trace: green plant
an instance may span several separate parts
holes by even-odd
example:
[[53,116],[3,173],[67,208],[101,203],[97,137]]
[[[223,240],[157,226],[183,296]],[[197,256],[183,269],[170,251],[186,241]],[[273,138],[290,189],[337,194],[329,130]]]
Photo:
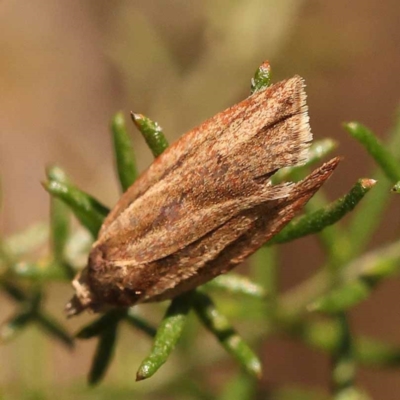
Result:
[[[80,339],[98,338],[98,342],[89,376],[90,384],[99,383],[108,368],[116,345],[118,329],[122,323],[128,324],[149,336],[153,341],[152,349],[137,371],[137,381],[149,378],[165,363],[183,333],[191,310],[195,311],[201,322],[239,363],[247,373],[226,386],[221,398],[248,398],[255,389],[255,382],[247,376],[257,377],[261,376],[261,362],[246,342],[231,325],[227,316],[215,304],[209,293],[228,292],[241,297],[241,304],[235,303],[235,314],[253,321],[263,321],[263,328],[249,335],[253,341],[267,338],[271,334],[285,334],[300,340],[307,345],[328,352],[332,361],[332,392],[336,399],[364,398],[354,383],[357,366],[361,364],[375,367],[386,368],[400,365],[400,348],[374,339],[354,335],[348,322],[347,311],[369,296],[379,282],[398,272],[400,257],[400,241],[391,243],[370,251],[365,251],[392,190],[398,191],[400,176],[399,154],[392,154],[388,149],[400,150],[400,118],[398,117],[388,147],[384,146],[370,130],[355,122],[345,124],[345,129],[364,146],[380,167],[375,175],[379,183],[363,202],[357,205],[377,182],[372,179],[361,179],[340,199],[329,203],[321,190],[307,207],[307,212],[290,223],[252,258],[250,278],[233,273],[218,277],[192,293],[173,299],[157,328],[138,314],[136,308],[109,311],[81,329],[75,336]],[[0,339],[5,342],[12,339],[30,324],[38,324],[44,332],[71,348],[75,342],[65,327],[43,310],[43,297],[50,282],[58,281],[69,282],[80,266],[79,257],[89,249],[91,240],[82,242],[80,233],[70,229],[70,212],[74,215],[87,230],[93,241],[109,209],[74,185],[61,168],[53,167],[47,169],[47,180],[42,184],[52,196],[50,229],[51,255],[32,261],[30,255],[47,237],[47,227],[39,224],[17,236],[0,240],[0,288],[17,306],[17,310],[0,328]],[[326,254],[326,263],[317,274],[288,292],[279,294],[276,282],[277,270],[276,254],[278,245],[310,234],[316,234]],[[126,190],[138,176],[133,148],[122,113],[117,113],[112,121],[113,140],[117,170],[122,190]],[[281,169],[274,177],[274,181],[296,180],[307,173],[309,166],[325,157],[337,144],[326,138],[313,144],[307,164],[301,167]],[[146,140],[155,157],[169,145],[159,125],[139,114],[132,114],[133,121]],[[253,91],[270,84],[270,70],[258,70],[252,84]],[[341,225],[340,220],[356,207],[347,229]],[[321,321],[316,316],[317,312],[329,317]],[[291,394],[292,398],[301,398],[299,394]],[[247,312],[252,307],[257,311]]]

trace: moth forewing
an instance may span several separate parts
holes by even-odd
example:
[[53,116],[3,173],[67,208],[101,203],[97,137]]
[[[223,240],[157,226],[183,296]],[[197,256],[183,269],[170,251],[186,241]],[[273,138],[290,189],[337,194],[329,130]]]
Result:
[[[191,254],[190,260],[185,257],[185,251],[177,253],[159,261],[148,265],[150,269],[143,271],[148,277],[155,273],[157,276],[139,301],[143,302],[158,301],[173,298],[179,294],[196,287],[223,273],[227,272],[242,262],[282,229],[299,211],[329,177],[339,162],[339,158],[335,158],[316,170],[304,180],[295,185],[288,198],[267,202],[263,202],[251,209],[246,210],[200,240],[187,247]],[[167,265],[178,265],[180,268],[162,268]],[[167,271],[157,275],[157,270]]]
[[[268,177],[277,169],[304,161],[311,137],[305,105],[305,97],[302,78],[295,77],[254,95],[235,106],[217,115],[184,136],[206,136],[201,140],[194,140],[195,145],[177,158],[173,150],[180,152],[180,141],[157,160],[162,163],[170,154],[177,163],[168,166],[162,176],[133,200],[130,190],[119,200],[128,206],[113,219],[107,219],[96,244],[104,250],[106,259],[121,262],[128,260],[130,265],[137,265],[165,257],[182,248],[228,220],[244,208],[252,207],[259,202],[286,196],[290,190],[284,186],[267,187],[260,184],[263,177]],[[151,166],[141,179],[153,181]],[[219,128],[212,135],[210,126]],[[127,244],[121,252],[121,243]],[[197,229],[187,229],[188,224]]]
[[[210,186],[215,180],[201,173],[205,164],[210,167],[217,166],[210,172],[222,175],[220,161],[229,158],[231,167],[240,164],[246,172],[248,162],[239,163],[237,157],[249,156],[257,151],[257,165],[262,166],[263,175],[286,166],[294,165],[305,161],[312,136],[309,128],[304,83],[301,77],[295,76],[254,94],[240,103],[216,115],[183,136],[155,160],[151,165],[124,194],[104,222],[99,235],[100,241],[121,233],[125,230],[131,231],[134,229],[127,218],[117,218],[121,213],[128,214],[135,213],[137,205],[135,201],[149,191],[145,201],[154,194],[160,195],[160,188],[169,188],[168,192],[163,193],[165,198],[171,194],[171,185],[174,193],[179,189],[173,186],[177,182],[183,182],[181,189],[187,187],[186,176],[190,174],[194,176],[199,172],[202,179]],[[283,132],[277,126],[288,118],[293,121],[290,132]],[[283,161],[275,155],[279,149],[279,154],[285,153]],[[252,153],[242,154],[248,147],[252,148]],[[144,218],[143,211],[137,216],[142,222]],[[212,193],[208,192],[204,196],[211,198]],[[262,150],[260,141],[266,146]],[[248,174],[242,180],[249,180]],[[191,184],[193,190],[196,185]]]
[[84,308],[98,309],[106,305],[129,306],[135,303],[167,299],[191,289],[232,268],[264,243],[284,226],[329,176],[336,165],[336,161],[327,164],[298,184],[289,183],[272,186],[269,177],[280,168],[300,164],[305,161],[312,137],[309,126],[303,79],[296,76],[254,94],[240,103],[216,115],[186,134],[157,158],[121,198],[102,226],[98,239],[92,248],[87,269],[74,283],[77,293],[73,308],[79,311]]

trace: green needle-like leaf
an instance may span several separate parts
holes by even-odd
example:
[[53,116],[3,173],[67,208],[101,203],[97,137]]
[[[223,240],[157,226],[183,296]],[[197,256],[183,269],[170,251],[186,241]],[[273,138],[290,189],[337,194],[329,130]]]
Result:
[[[65,271],[71,279],[74,272],[64,261],[64,251],[70,232],[70,221],[69,208],[64,202],[52,196],[50,207],[50,221],[51,237],[50,237],[54,258],[65,270]],[[61,168],[53,166],[48,168],[46,172],[49,180],[65,183],[69,183],[66,175]]]
[[32,281],[53,281],[60,280],[64,281],[70,278],[73,273],[72,267],[65,263],[61,264],[52,262],[48,263],[35,263],[25,262],[21,261],[10,265],[9,272],[19,277]]
[[396,193],[400,193],[400,181],[396,183],[392,188],[392,192]]
[[[323,269],[307,280],[293,289],[286,292],[279,300],[281,308],[285,310],[285,313],[300,315],[309,308],[312,303],[320,301],[318,299],[328,296],[336,290],[340,291],[340,288],[359,280],[372,284],[378,283],[380,279],[389,277],[399,270],[400,266],[400,241],[396,241],[377,250],[366,253],[365,255],[345,264],[340,269],[337,277],[338,287],[332,289],[332,273],[327,269]],[[345,308],[339,308],[335,311],[341,311]]]
[[46,190],[52,195],[60,199],[69,206],[76,217],[90,232],[95,239],[96,237],[105,217],[110,210],[91,196],[71,184],[51,180],[48,182],[44,182],[43,185]]
[[[379,224],[382,218],[381,216],[385,209],[389,200],[390,194],[390,190],[393,184],[386,176],[380,167],[377,172],[372,175],[378,182],[377,187],[357,208],[355,211],[348,229],[349,240],[352,244],[351,249],[351,256],[356,256],[365,248]],[[400,110],[398,110],[395,117],[395,122],[391,130],[387,141],[386,148],[389,149],[396,159],[400,159]]]
[[42,303],[43,295],[42,291],[38,288],[35,288],[35,289],[27,304],[27,306],[31,311],[33,313],[36,315],[40,312],[40,310]]
[[348,309],[369,297],[372,287],[371,282],[360,280],[347,283],[341,287],[332,291],[332,292],[325,296],[312,302],[307,308],[310,312],[317,311],[335,314],[340,311]]
[[6,342],[11,340],[25,329],[28,324],[32,322],[33,318],[33,313],[29,310],[25,310],[18,313],[0,326],[0,342]]
[[101,381],[105,374],[113,356],[114,352],[117,335],[118,323],[116,323],[109,326],[101,332],[95,354],[92,363],[90,373],[89,371],[88,381],[90,385],[96,385]]
[[273,246],[269,247],[265,246],[257,250],[258,251],[251,257],[251,275],[255,281],[262,285],[270,303],[275,301],[278,291],[278,248]]
[[145,320],[140,317],[134,313],[133,308],[132,306],[128,311],[127,316],[126,314],[125,321],[127,322],[132,326],[140,330],[146,334],[151,337],[155,337],[158,330]]
[[376,136],[366,127],[357,122],[344,123],[344,126],[348,132],[362,144],[377,163],[381,167],[387,178],[393,182],[400,180],[400,164]]
[[99,339],[89,375],[88,380],[91,385],[94,385],[100,382],[104,375],[111,361],[114,351],[119,323],[125,317],[128,312],[124,309],[116,309],[108,312],[80,330],[75,336],[81,339],[88,339],[99,335]]
[[6,258],[8,262],[21,258],[28,256],[46,243],[49,237],[49,230],[47,224],[40,222],[32,225],[20,232],[14,234],[8,237],[1,242],[0,243],[0,259]]
[[[0,328],[0,340],[6,341],[11,339],[24,329],[29,323],[34,321],[36,323],[47,333],[69,347],[73,347],[73,340],[63,327],[51,317],[45,314],[40,310],[42,301],[42,294],[40,290],[36,290],[30,298],[24,295],[24,301],[22,304],[22,310],[7,322]],[[16,300],[21,301],[22,299],[21,295],[17,289],[17,291],[12,290],[12,294],[17,293]]]
[[122,112],[119,112],[113,117],[111,126],[113,135],[113,140],[117,170],[122,191],[126,191],[131,186],[138,176],[138,172],[136,164],[136,160],[131,140],[127,131],[126,126],[125,119]]
[[[339,224],[335,224],[327,227],[319,232],[318,233],[318,238],[325,250],[328,262],[327,267],[332,270],[337,269],[341,265],[347,261],[351,250],[352,244],[348,239],[347,231]],[[328,206],[329,202],[324,193],[321,189],[313,196],[312,200],[305,205],[305,209],[307,213],[313,213]]]
[[256,389],[257,387],[254,381],[254,379],[245,374],[241,373],[229,380],[223,389],[222,393],[218,396],[217,400],[235,400],[256,399]]
[[284,243],[304,236],[322,231],[326,227],[335,223],[344,217],[348,213],[353,210],[357,204],[374,185],[376,181],[369,179],[360,179],[346,195],[325,207],[306,215],[300,217],[292,221],[277,235],[270,240],[267,244],[268,245],[279,243]]
[[218,276],[211,281],[207,283],[203,286],[205,288],[221,290],[229,292],[233,294],[245,295],[256,298],[263,299],[266,297],[266,292],[264,288],[256,283],[253,282],[247,277],[232,273],[226,275],[222,275]]
[[[322,322],[320,321],[301,321],[299,325],[287,331],[293,337],[302,339],[305,343],[314,348],[336,355],[340,348],[341,329],[339,321],[336,319]],[[382,341],[362,336],[353,338],[354,346],[354,358],[361,364],[370,367],[381,368],[396,367],[400,367],[400,347],[395,345],[388,344]]]
[[146,379],[152,376],[167,360],[170,354],[175,347],[182,333],[191,304],[191,293],[181,296],[172,300],[171,304],[167,310],[165,315],[161,323],[158,328],[150,354],[142,362],[137,372],[136,379],[138,381]]
[[355,343],[355,355],[357,360],[365,366],[378,368],[399,367],[400,365],[400,347],[366,337],[360,337]]
[[397,242],[386,247],[375,253],[368,254],[356,260],[345,268],[340,279],[341,285],[333,289],[329,292],[314,300],[307,307],[309,311],[317,311],[331,313],[335,313],[346,310],[354,306],[369,297],[372,291],[381,280],[397,274],[400,268],[400,243]]
[[353,341],[348,322],[346,316],[342,313],[341,313],[335,317],[338,322],[339,330],[339,346],[333,357],[332,374],[332,388],[336,398],[340,398],[344,393],[348,393],[348,390],[354,386],[356,366],[353,351]]
[[40,312],[35,315],[35,322],[39,324],[39,325],[44,331],[55,339],[59,341],[63,344],[70,348],[74,347],[74,342],[72,338],[65,328],[58,322],[52,317],[42,312]]
[[27,300],[27,297],[23,290],[22,290],[17,286],[13,283],[3,280],[5,281],[0,281],[0,286],[3,291],[11,298],[17,301],[18,302],[23,302]]
[[218,311],[210,297],[198,290],[193,295],[194,308],[200,319],[208,330],[214,334],[218,340],[227,351],[236,358],[245,370],[250,374],[256,377],[260,378],[262,373],[261,363],[259,359],[241,337],[230,324],[226,317]]
[[103,331],[109,327],[109,326],[117,324],[126,314],[126,310],[113,310],[106,313],[94,321],[82,328],[75,336],[80,339],[89,339],[96,336],[100,335]]
[[163,153],[168,146],[169,145],[167,139],[166,139],[162,130],[158,123],[151,120],[147,117],[141,114],[137,114],[132,112],[131,115],[133,121],[136,126],[142,134],[145,139],[147,144],[155,157],[157,157],[162,153]]
[[271,69],[270,65],[268,61],[265,61],[257,70],[254,76],[251,81],[251,88],[250,90],[251,94],[265,89],[271,85]]

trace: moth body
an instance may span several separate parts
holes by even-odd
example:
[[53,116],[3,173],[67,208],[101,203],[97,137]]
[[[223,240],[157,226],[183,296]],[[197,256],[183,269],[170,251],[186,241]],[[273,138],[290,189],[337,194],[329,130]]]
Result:
[[256,93],[240,103],[216,115],[186,134],[156,159],[153,163],[123,195],[106,219],[92,248],[87,268],[74,280],[76,294],[68,307],[68,314],[73,315],[87,308],[97,311],[109,306],[127,307],[139,303],[169,299],[194,288],[235,267],[277,233],[302,207],[330,175],[338,163],[337,159],[331,160],[300,182],[271,185],[270,177],[280,168],[305,163],[312,138],[309,125],[303,79],[296,76]]

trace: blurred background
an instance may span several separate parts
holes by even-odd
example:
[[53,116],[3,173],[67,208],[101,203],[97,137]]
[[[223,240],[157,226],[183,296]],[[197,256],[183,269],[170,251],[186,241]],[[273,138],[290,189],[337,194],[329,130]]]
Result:
[[[332,199],[346,192],[359,177],[369,177],[373,164],[360,145],[348,136],[341,127],[343,121],[357,120],[367,125],[383,138],[390,127],[399,102],[400,74],[400,2],[372,0],[337,1],[309,0],[123,1],[90,0],[25,2],[2,0],[0,5],[0,168],[2,187],[1,235],[6,236],[15,233],[36,222],[48,219],[49,197],[41,186],[45,166],[55,163],[65,168],[76,184],[112,207],[119,195],[114,169],[109,126],[110,119],[117,110],[140,112],[159,122],[171,141],[202,121],[247,96],[251,76],[262,61],[270,60],[275,81],[298,74],[306,79],[312,130],[316,139],[331,137],[340,143],[337,153],[346,157],[326,188]],[[0,347],[0,399],[39,399],[57,395],[60,399],[77,398],[134,398],[140,399],[171,398],[156,391],[184,368],[176,358],[148,382],[134,384],[135,369],[149,347],[149,340],[139,334],[124,333],[113,364],[104,383],[97,389],[85,389],[85,377],[95,343],[79,343],[73,354],[46,340],[33,328],[7,346]],[[326,389],[329,381],[329,362],[327,357],[290,340],[274,339],[259,345],[265,368],[262,386],[291,384]],[[370,299],[351,312],[351,324],[355,331],[400,344],[399,281],[392,280],[381,286]],[[308,239],[285,246],[281,259],[280,287],[285,290],[309,277],[324,259],[314,239]],[[400,370],[382,371],[361,369],[358,380],[374,398],[393,400],[400,397]],[[200,381],[215,394],[238,372],[229,360],[212,367],[213,375],[202,372]],[[398,206],[390,208],[371,248],[396,237],[400,215]],[[140,170],[145,169],[151,161],[151,154],[140,135],[132,129]],[[62,318],[60,310],[72,291],[54,286],[49,307]],[[14,307],[1,297],[0,320],[4,319]],[[67,321],[72,332],[82,321]],[[222,354],[211,338],[206,344]],[[189,390],[185,398],[195,398]]]

